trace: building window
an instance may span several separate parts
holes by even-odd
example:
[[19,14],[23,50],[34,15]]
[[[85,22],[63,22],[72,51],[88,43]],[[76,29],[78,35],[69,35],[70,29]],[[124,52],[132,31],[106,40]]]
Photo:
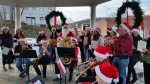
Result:
[[44,24],[44,17],[40,17],[40,24]]
[[42,7],[40,7],[39,10],[43,11],[45,9]]
[[29,25],[35,25],[36,24],[35,21],[35,17],[26,17],[26,23]]
[[36,10],[36,7],[32,7],[32,10]]
[[25,7],[24,10],[28,10],[28,7]]

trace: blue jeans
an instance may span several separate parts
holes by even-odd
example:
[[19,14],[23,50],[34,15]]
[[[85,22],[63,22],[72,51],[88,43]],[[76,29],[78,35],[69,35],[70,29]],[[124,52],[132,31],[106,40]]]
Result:
[[31,64],[31,60],[27,58],[25,58],[25,61],[24,61],[26,65],[24,69],[23,69],[22,65],[23,59],[21,58],[17,58],[16,61],[16,66],[20,72],[25,73],[28,75],[29,73],[29,68]]
[[129,62],[129,58],[127,59],[122,59],[118,57],[114,57],[114,59],[112,65],[113,63],[114,67],[115,65],[118,70],[119,74],[119,78],[122,77],[123,79],[123,83],[121,84],[126,84],[126,67],[128,67]]
[[88,60],[89,58],[88,48],[84,47],[84,62]]

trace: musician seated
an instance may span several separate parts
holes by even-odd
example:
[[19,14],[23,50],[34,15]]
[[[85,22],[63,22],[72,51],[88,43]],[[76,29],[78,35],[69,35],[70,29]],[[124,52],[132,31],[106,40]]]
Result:
[[45,79],[46,78],[46,74],[47,66],[45,66],[51,62],[51,54],[52,50],[50,46],[48,46],[48,40],[46,38],[42,38],[41,42],[42,44],[43,45],[39,47],[39,52],[38,59],[33,61],[33,66],[37,74],[40,76],[42,75],[40,69],[39,70],[38,66],[40,63],[43,67],[43,70],[42,68],[43,72],[43,78]]
[[118,76],[118,72],[117,68],[109,63],[104,63],[95,67],[96,76],[96,80],[97,84],[112,84],[113,81],[113,84],[115,84],[119,81]]
[[93,60],[92,62],[92,59],[89,59],[88,67],[89,66],[91,66],[90,69],[89,68],[86,72],[87,75],[84,77],[80,76],[78,80],[75,81],[80,82],[93,82],[97,79],[95,77],[96,75],[94,69],[97,65],[100,65],[106,62],[110,63],[109,62],[109,61],[106,47],[104,46],[99,45],[95,50],[94,53],[96,61],[96,64]]
[[[28,45],[27,44],[25,41],[25,38],[22,36],[20,36],[18,40],[20,43],[21,44],[18,44],[15,48],[14,52],[16,57],[16,66],[21,73],[20,73],[19,77],[22,77],[20,78],[27,76],[25,75],[29,75],[29,69],[31,62],[29,58],[26,58],[22,59],[24,58],[19,58],[22,51],[26,48],[33,49]],[[23,62],[24,60],[25,65],[26,65],[24,69],[22,65]]]

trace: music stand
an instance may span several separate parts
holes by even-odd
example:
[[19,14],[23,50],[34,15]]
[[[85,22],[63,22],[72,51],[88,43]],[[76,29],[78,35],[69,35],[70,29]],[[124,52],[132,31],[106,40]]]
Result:
[[[69,58],[75,58],[75,48],[67,48],[61,47],[57,47],[58,55],[60,57],[64,57],[64,59]],[[65,84],[66,84],[66,73],[65,75]],[[61,80],[60,79],[60,84],[61,84]],[[60,77],[61,79],[61,75],[60,73]],[[66,70],[66,65],[65,67]],[[67,64],[63,64],[65,65]]]
[[[36,50],[23,50],[20,54],[19,58],[24,58],[22,59],[29,58],[37,58],[37,55]],[[30,81],[30,72],[28,75],[28,81]]]

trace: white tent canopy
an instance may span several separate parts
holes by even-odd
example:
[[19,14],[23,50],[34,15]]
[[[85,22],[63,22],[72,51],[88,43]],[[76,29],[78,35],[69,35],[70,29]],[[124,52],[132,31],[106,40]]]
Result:
[[90,6],[91,8],[91,14],[90,19],[91,17],[90,24],[91,28],[96,28],[96,6],[105,2],[109,1],[111,0],[0,0],[0,5],[3,5],[15,7],[15,28],[21,27],[21,20],[20,16],[21,18],[20,14],[21,16],[20,11],[20,7],[67,7],[82,6]]

